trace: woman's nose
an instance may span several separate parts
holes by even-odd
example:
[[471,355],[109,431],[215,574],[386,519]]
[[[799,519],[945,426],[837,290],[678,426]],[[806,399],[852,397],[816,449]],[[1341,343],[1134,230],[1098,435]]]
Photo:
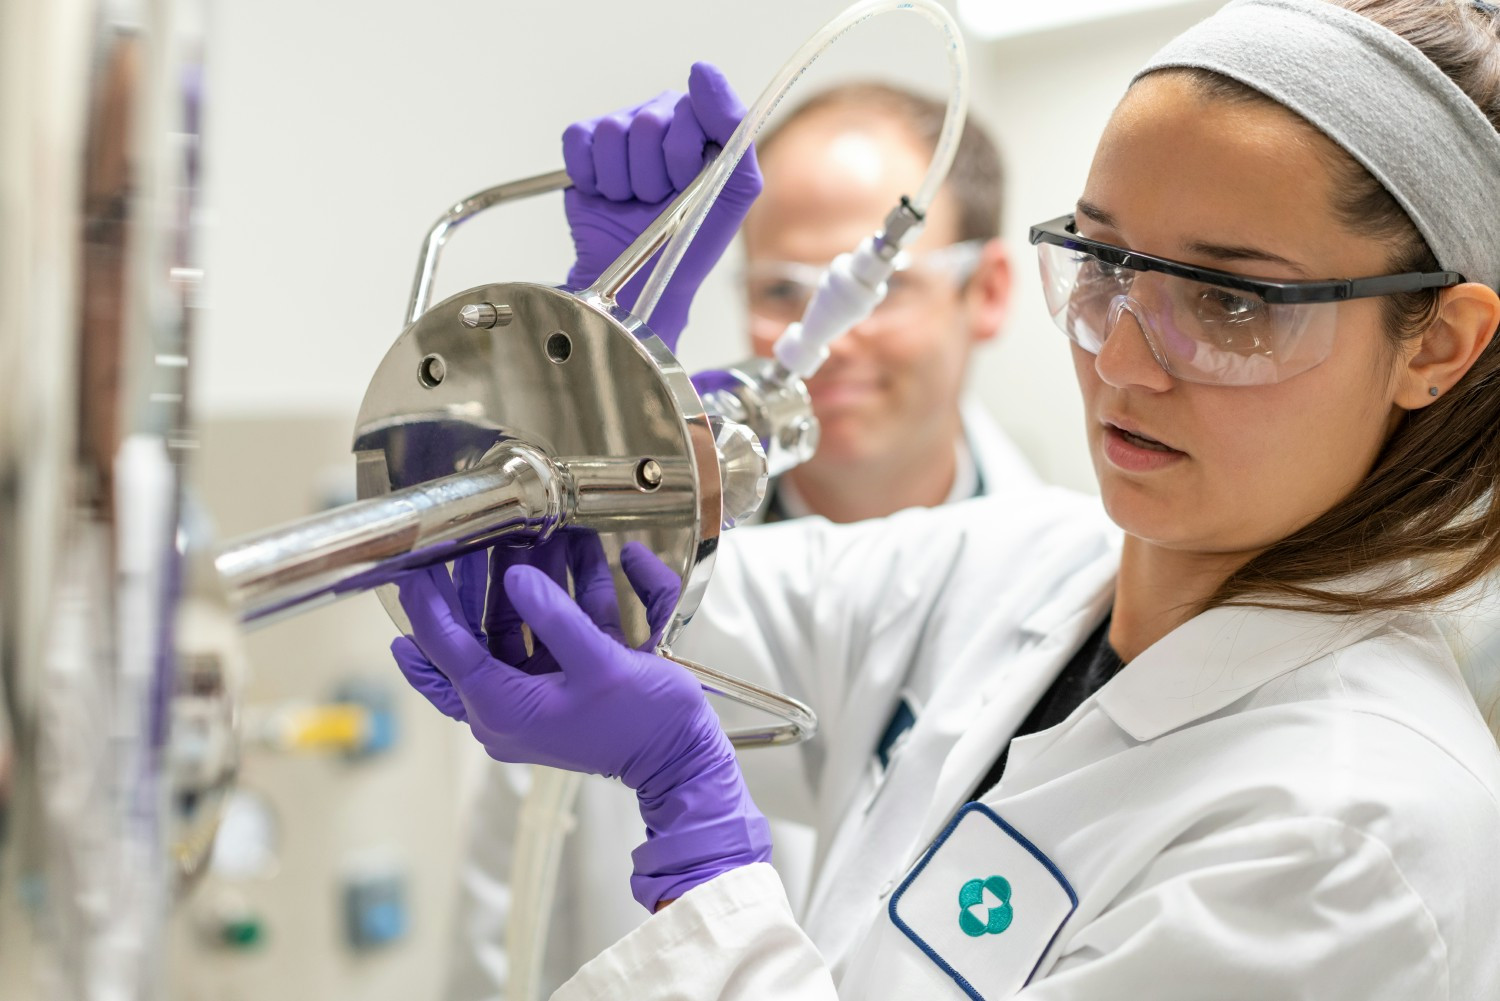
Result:
[[1117,388],[1138,387],[1161,393],[1171,388],[1173,380],[1160,361],[1147,332],[1146,324],[1139,312],[1141,307],[1127,295],[1121,294],[1112,299],[1105,323],[1105,339],[1096,357],[1096,371],[1102,381]]

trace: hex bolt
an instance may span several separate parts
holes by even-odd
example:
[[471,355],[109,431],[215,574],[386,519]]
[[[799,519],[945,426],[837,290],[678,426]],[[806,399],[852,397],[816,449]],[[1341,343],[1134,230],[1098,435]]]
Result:
[[659,488],[663,480],[663,469],[656,459],[646,458],[640,461],[636,467],[635,476],[637,488],[645,492],[650,492]]
[[513,310],[506,304],[497,305],[486,302],[477,304],[469,304],[462,307],[459,314],[461,322],[467,327],[488,329],[509,324],[513,318]]

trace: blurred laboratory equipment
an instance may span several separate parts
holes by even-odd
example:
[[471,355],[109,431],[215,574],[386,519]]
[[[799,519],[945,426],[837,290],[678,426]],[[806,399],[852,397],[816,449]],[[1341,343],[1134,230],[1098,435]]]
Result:
[[9,385],[0,395],[0,910],[0,991],[9,997],[137,999],[162,996],[163,918],[175,898],[202,875],[236,763],[234,716],[240,634],[183,491],[183,459],[193,446],[186,389],[196,310],[202,12],[195,0],[6,0],[0,11],[0,350]]

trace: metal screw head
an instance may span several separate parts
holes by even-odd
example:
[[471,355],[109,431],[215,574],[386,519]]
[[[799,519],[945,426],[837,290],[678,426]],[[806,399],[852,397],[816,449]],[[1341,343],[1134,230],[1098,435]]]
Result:
[[660,487],[663,480],[663,471],[656,459],[646,458],[639,462],[636,469],[636,481],[638,488],[644,491],[653,491]]
[[488,329],[509,324],[513,318],[513,310],[506,304],[497,305],[489,303],[467,304],[462,307],[459,314],[461,322],[467,327]]

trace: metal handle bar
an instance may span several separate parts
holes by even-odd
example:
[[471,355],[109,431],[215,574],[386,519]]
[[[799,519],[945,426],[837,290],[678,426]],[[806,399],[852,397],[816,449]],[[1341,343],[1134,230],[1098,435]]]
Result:
[[[415,322],[429,307],[441,252],[452,230],[482,212],[505,203],[571,187],[572,183],[563,169],[484,189],[455,204],[430,228],[422,247],[407,312],[406,323]],[[585,293],[612,303],[619,291],[674,234],[682,223],[690,197],[710,177],[712,158],[689,185],[672,200],[657,218],[599,277]],[[643,322],[650,317],[641,314]]]
[[665,647],[660,647],[657,654],[681,666],[697,677],[705,691],[728,698],[786,721],[776,726],[740,728],[726,733],[735,747],[770,747],[799,743],[813,737],[817,731],[817,717],[810,707],[800,701],[689,660],[675,656]]
[[453,205],[429,230],[420,253],[416,275],[408,306],[407,324],[414,322],[431,306],[431,296],[441,251],[454,228],[485,210],[504,203],[566,188],[572,184],[565,171],[559,170],[484,189]]

